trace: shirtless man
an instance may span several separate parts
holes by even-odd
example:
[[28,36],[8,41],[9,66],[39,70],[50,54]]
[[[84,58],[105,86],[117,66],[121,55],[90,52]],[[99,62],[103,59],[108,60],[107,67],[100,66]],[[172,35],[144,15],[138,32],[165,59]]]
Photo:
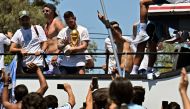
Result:
[[47,23],[46,23],[44,28],[46,35],[48,39],[48,46],[49,44],[47,51],[47,52],[52,53],[53,53],[57,52],[58,48],[57,50],[57,39],[56,37],[59,32],[63,27],[64,29],[64,26],[62,22],[58,17],[58,16],[56,12],[56,7],[52,4],[48,4],[50,3],[46,4],[45,3],[43,10],[43,12],[47,20]]
[[47,23],[45,25],[44,30],[46,34],[48,41],[48,45],[47,52],[50,53],[57,53],[57,37],[56,37],[59,32],[64,26],[62,22],[58,17],[57,13],[56,12],[56,7],[52,4],[48,4],[50,3],[46,4],[45,3],[43,10],[44,16],[46,17],[47,21]]
[[[112,34],[113,34],[114,42],[115,43],[117,47],[117,51],[118,53],[122,52],[126,52],[127,53],[132,51],[131,46],[130,48],[130,44],[122,35],[122,30],[120,28],[118,23],[114,21],[112,21],[111,23],[110,21],[110,26]],[[130,73],[132,69],[133,63],[133,56],[131,55],[120,55],[118,56],[119,60],[120,66],[122,69],[125,69],[125,72]],[[98,16],[101,21],[105,24],[105,20],[104,16],[103,16],[99,13],[98,12]],[[114,65],[113,67],[115,67]],[[114,70],[113,68],[112,70]]]
[[[48,41],[48,47],[46,53],[59,53],[59,51],[57,45],[57,37],[56,37],[61,29],[64,28],[64,24],[62,23],[61,19],[59,19],[57,14],[56,12],[56,8],[53,4],[47,3],[49,4],[45,4],[43,10],[44,16],[46,17],[47,21],[47,23],[45,25],[44,30],[46,34]],[[57,60],[57,56],[48,56],[50,59],[51,60],[45,59],[48,60],[48,63],[55,62]]]

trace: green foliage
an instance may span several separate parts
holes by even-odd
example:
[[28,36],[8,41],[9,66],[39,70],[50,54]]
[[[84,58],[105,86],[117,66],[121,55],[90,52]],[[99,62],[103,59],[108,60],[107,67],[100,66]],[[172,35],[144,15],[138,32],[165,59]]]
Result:
[[33,5],[28,1],[30,0],[1,0],[0,3],[0,25],[3,27],[8,27],[9,31],[15,32],[20,26],[18,20],[19,17],[18,16],[19,11],[24,10],[28,10],[30,12],[31,20],[32,24],[42,24],[40,25],[44,24],[45,20],[45,19],[41,11],[41,6],[37,6]]
[[[157,60],[155,64],[157,65],[155,66],[159,66],[160,65],[166,67],[172,67],[173,65],[173,60],[172,56],[174,55],[166,55],[162,54],[164,55],[159,55],[157,56]],[[171,44],[163,43],[164,48],[162,52],[174,52],[174,51],[175,47],[174,49],[175,45],[176,44]],[[163,72],[167,72],[172,70],[167,68],[165,69],[161,69],[158,71]]]
[[[97,49],[97,45],[95,41],[91,41],[88,46],[88,52],[91,53],[95,53]],[[94,61],[96,61],[96,59],[97,55],[94,55],[92,56]]]
[[7,55],[5,56],[4,57],[4,62],[5,66],[7,64],[8,66],[11,62],[14,56],[12,55]]

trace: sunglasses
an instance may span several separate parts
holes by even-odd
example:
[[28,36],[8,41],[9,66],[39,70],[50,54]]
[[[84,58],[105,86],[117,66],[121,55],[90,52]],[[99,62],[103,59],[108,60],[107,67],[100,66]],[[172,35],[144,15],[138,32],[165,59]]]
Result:
[[50,12],[50,10],[44,10],[41,12],[46,13]]

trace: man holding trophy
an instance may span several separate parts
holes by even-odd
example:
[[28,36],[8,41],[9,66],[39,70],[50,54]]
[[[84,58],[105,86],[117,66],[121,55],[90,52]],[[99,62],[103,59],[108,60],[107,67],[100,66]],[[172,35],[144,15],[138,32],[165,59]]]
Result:
[[60,56],[61,59],[59,63],[60,63],[60,68],[61,73],[66,74],[85,74],[85,68],[84,70],[85,64],[85,55],[69,55],[72,53],[84,53],[88,46],[89,38],[88,30],[84,27],[76,24],[76,18],[73,13],[74,12],[68,11],[64,13],[64,19],[67,25],[68,25],[67,27],[62,29],[59,33],[57,37],[58,37],[58,45],[60,50],[66,54],[62,56]]

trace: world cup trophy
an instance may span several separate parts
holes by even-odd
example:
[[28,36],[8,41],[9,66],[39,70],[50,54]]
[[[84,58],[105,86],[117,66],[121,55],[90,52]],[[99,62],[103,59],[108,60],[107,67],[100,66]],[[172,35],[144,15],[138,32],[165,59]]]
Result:
[[66,45],[64,49],[65,56],[66,55],[70,55],[71,51],[69,49],[72,47],[77,47],[79,45],[80,41],[79,39],[80,39],[78,30],[74,29],[70,32],[70,44]]

